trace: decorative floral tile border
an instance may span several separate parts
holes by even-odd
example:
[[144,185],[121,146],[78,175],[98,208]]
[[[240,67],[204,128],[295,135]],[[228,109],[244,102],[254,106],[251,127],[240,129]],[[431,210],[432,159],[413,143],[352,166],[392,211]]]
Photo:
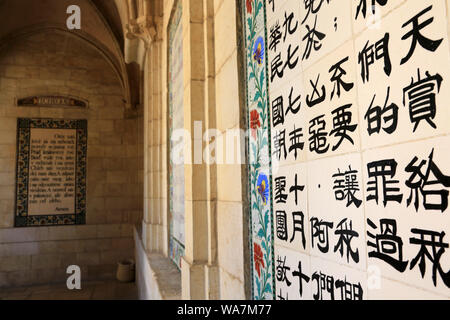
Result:
[[251,130],[248,141],[249,158],[250,162],[249,167],[250,215],[250,246],[251,258],[252,298],[256,300],[272,300],[275,296],[273,224],[272,205],[271,167],[270,122],[270,115],[268,103],[267,69],[266,34],[266,8],[263,0],[244,0],[243,5],[244,15],[246,74],[246,85],[248,126]]
[[[168,54],[168,59],[169,63],[168,70],[168,98],[169,116],[168,123],[169,137],[172,136],[173,127],[174,105],[175,94],[174,92],[173,83],[170,81],[172,73],[176,72],[180,72],[180,70],[173,70],[173,66],[171,62],[173,55],[179,54],[174,49],[173,43],[176,33],[181,21],[183,9],[181,0],[176,0],[174,6],[174,11],[170,20],[168,30],[169,37]],[[181,259],[184,255],[185,248],[183,243],[180,242],[174,235],[173,219],[170,219],[169,226],[169,257],[180,270],[181,268]],[[170,153],[173,145],[170,145],[169,152],[169,208],[170,216],[172,216],[174,205],[173,207],[174,191],[174,173],[172,159]]]

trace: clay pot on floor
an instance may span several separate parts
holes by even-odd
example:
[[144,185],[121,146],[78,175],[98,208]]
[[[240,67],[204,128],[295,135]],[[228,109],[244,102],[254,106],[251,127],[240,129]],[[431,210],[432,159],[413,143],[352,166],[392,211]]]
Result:
[[135,264],[133,260],[125,260],[120,262],[119,261],[116,276],[118,281],[123,282],[133,282],[135,279]]

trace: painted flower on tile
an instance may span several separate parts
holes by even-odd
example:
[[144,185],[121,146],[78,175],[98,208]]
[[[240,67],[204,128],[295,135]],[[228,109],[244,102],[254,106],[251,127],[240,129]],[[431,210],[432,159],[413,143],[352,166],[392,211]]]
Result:
[[262,37],[260,35],[256,41],[254,46],[253,55],[253,59],[257,62],[259,66],[261,66],[263,61],[264,55],[264,41]]
[[251,133],[254,139],[256,139],[256,135],[257,129],[261,126],[259,114],[257,110],[252,110],[250,114],[250,123]]
[[261,277],[261,272],[260,267],[265,268],[263,254],[262,250],[259,244],[255,243],[254,244],[254,260],[255,268],[257,272],[259,277]]
[[252,4],[253,0],[246,0],[246,3],[247,13],[250,14],[252,13]]
[[257,185],[257,189],[263,201],[264,205],[268,204],[267,203],[268,198],[269,194],[269,189],[268,179],[266,175],[262,173],[261,173],[258,178]]

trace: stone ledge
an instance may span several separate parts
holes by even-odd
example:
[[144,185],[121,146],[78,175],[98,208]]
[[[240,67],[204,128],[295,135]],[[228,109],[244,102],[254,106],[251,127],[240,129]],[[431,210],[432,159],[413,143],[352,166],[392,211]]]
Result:
[[181,300],[181,273],[176,267],[168,258],[161,254],[147,252],[143,245],[141,232],[136,231],[141,228],[135,228],[134,231],[135,244],[136,274],[136,282],[139,293],[139,298],[143,300]]

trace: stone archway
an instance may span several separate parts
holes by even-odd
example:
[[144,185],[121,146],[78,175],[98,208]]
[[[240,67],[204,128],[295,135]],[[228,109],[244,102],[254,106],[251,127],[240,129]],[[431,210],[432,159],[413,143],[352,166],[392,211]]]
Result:
[[[115,40],[99,11],[88,1],[78,1],[85,17],[85,29],[71,32],[65,28],[65,1],[47,1],[49,7],[36,9],[30,1],[2,1],[0,5],[1,24],[0,73],[0,176],[0,244],[1,250],[0,287],[6,287],[53,283],[65,283],[67,265],[80,265],[82,281],[114,278],[117,261],[135,256],[131,226],[142,219],[142,182],[139,176],[142,172],[142,154],[139,150],[142,144],[141,119],[137,112],[129,112],[132,108],[128,71],[119,42]],[[16,131],[18,118],[70,120],[81,119],[87,121],[87,145],[86,204],[86,225],[48,226],[33,228],[14,228],[14,206],[16,175]],[[17,98],[36,96],[76,96],[88,101],[88,108],[77,108],[73,106],[16,106]],[[23,21],[16,22],[5,16],[5,12],[14,17],[21,16]],[[139,105],[138,99],[134,104]]]

